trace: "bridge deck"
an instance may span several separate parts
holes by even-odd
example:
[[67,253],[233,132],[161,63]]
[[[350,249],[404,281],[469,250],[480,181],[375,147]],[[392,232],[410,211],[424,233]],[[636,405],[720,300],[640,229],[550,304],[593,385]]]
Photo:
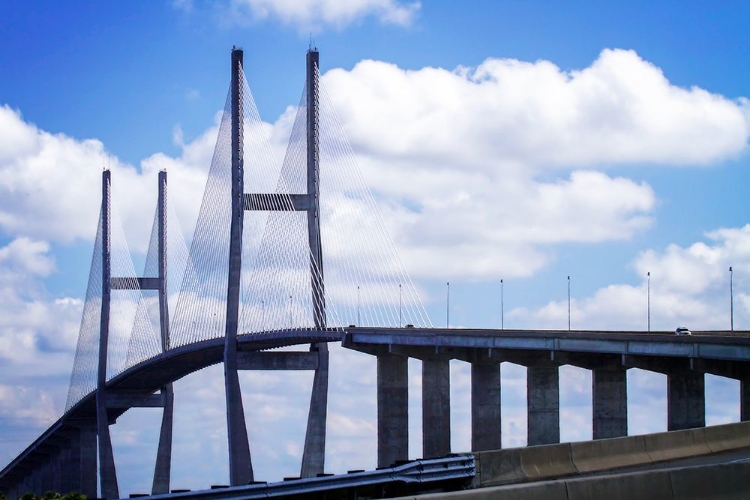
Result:
[[[750,361],[750,332],[695,332],[690,336],[679,336],[669,332],[533,330],[445,329],[347,327],[343,332],[339,329],[315,330],[287,330],[244,335],[238,337],[238,352],[249,352],[310,343],[343,341],[345,347],[361,350],[404,348],[431,348],[437,353],[450,355],[462,350],[488,350],[496,353],[546,351],[562,353],[566,352],[632,355],[697,359],[730,360],[742,362]],[[176,381],[189,374],[223,361],[224,338],[216,338],[172,349],[130,368],[107,382],[107,390],[136,394],[152,394],[168,383]],[[95,392],[91,392],[51,426],[0,472],[0,484],[13,476],[22,475],[29,466],[43,460],[54,443],[65,439],[70,430],[95,420]],[[110,409],[110,415],[114,420],[128,409]]]
[[522,330],[419,328],[388,328],[350,327],[346,330],[344,346],[366,351],[367,345],[376,346],[431,347],[446,354],[452,349],[490,349],[498,351],[509,350],[566,352],[712,359],[723,360],[750,361],[750,332],[707,331],[695,332],[691,335],[677,335],[671,332],[563,330]]
[[[223,357],[225,339],[221,337],[175,348],[135,365],[107,382],[107,390],[136,395],[152,394],[165,385],[178,380],[189,374],[221,362]],[[21,471],[25,462],[36,463],[46,456],[45,448],[47,443],[65,440],[68,433],[87,422],[94,422],[96,418],[96,392],[94,391],[81,400],[53,424],[0,472],[0,484],[15,471]],[[238,337],[238,352],[253,352],[310,343],[340,341],[343,333],[338,329],[315,330],[294,329],[243,335]],[[113,420],[119,417],[128,408],[113,408],[108,410],[109,417]]]

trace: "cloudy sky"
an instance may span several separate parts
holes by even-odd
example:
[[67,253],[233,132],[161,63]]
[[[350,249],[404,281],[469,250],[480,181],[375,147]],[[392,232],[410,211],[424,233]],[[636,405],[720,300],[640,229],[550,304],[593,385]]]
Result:
[[[272,144],[283,149],[304,83],[304,56],[312,37],[320,52],[322,81],[366,182],[381,203],[380,213],[435,325],[445,324],[446,281],[451,281],[450,322],[457,326],[529,328],[567,328],[567,276],[571,276],[572,328],[645,329],[647,324],[647,273],[651,273],[651,322],[653,329],[729,329],[729,266],[734,268],[735,328],[750,329],[750,240],[748,150],[750,105],[747,81],[750,5],[743,1],[707,2],[569,2],[358,0],[184,0],[130,3],[72,2],[59,3],[12,0],[0,4],[0,312],[0,466],[8,462],[64,411],[98,217],[100,172],[106,165],[113,171],[114,197],[135,262],[143,262],[153,215],[156,172],[165,167],[170,173],[170,200],[188,240],[194,225],[228,87],[230,47],[243,46],[247,79]],[[256,477],[271,481],[298,474],[311,373],[242,373],[241,377]],[[213,367],[176,383],[174,487],[198,488],[227,482],[222,367]],[[333,348],[327,471],[375,467],[375,360]],[[112,429],[122,494],[149,490],[160,416],[155,409],[126,413]],[[630,434],[666,430],[665,377],[631,369],[629,373]],[[566,441],[591,438],[590,373],[564,366],[561,379],[562,436]],[[525,444],[525,369],[507,364],[503,365],[503,444],[509,446]],[[452,363],[454,451],[469,449],[468,365]],[[708,376],[707,419],[710,424],[738,420],[738,383]],[[411,395],[410,456],[421,457],[419,362],[410,362]],[[500,309],[500,279],[504,280],[504,314]]]

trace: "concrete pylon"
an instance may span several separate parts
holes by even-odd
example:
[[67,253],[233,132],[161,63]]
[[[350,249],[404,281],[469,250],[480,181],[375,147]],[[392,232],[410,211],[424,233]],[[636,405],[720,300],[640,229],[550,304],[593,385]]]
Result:
[[687,372],[671,373],[667,375],[668,431],[705,427],[705,375],[701,373]]
[[451,450],[450,403],[450,367],[448,359],[422,359],[422,376],[423,458],[434,458],[449,455]]
[[102,291],[97,380],[96,407],[99,460],[99,472],[101,491],[102,496],[109,499],[119,498],[118,484],[109,429],[109,421],[106,402],[106,383],[111,291],[111,247],[110,232],[111,210],[111,174],[110,170],[104,170],[102,177]]
[[385,352],[377,354],[377,455],[377,467],[391,467],[395,462],[408,459],[408,357]]
[[592,409],[593,439],[602,439],[627,436],[628,432],[627,405],[627,376],[625,368],[617,369],[592,369]]
[[500,363],[494,362],[477,362],[471,364],[471,403],[472,417],[471,450],[475,452],[480,451],[501,449],[501,394]]
[[231,201],[230,247],[224,358],[225,388],[226,398],[230,485],[235,486],[247,484],[254,479],[247,432],[237,367],[237,339],[239,316],[239,306],[244,208],[243,109],[242,89],[243,53],[241,49],[233,48],[231,56]]
[[527,366],[527,395],[528,417],[527,442],[529,446],[549,444],[560,443],[559,409],[559,365],[552,363],[542,362]]
[[[308,238],[310,253],[311,295],[313,307],[314,324],[317,329],[321,330],[326,328],[325,296],[319,202],[320,192],[319,149],[319,96],[318,77],[319,51],[311,48],[306,55],[306,88],[307,168],[307,194],[309,201],[309,208],[307,212],[308,230]],[[312,477],[324,472],[326,432],[329,362],[328,347],[326,343],[312,344],[310,350],[318,353],[318,365],[314,377],[301,470],[301,477]]]

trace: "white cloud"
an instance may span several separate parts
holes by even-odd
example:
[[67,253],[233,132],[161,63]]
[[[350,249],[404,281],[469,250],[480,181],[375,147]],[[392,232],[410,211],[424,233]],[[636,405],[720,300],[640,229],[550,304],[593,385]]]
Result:
[[[571,303],[572,327],[584,329],[628,329],[643,330],[647,328],[648,288],[647,272],[651,273],[650,290],[651,324],[653,330],[673,330],[678,326],[686,325],[694,330],[717,329],[728,330],[730,326],[730,278],[728,267],[733,266],[734,304],[735,329],[747,329],[750,324],[750,278],[750,224],[740,228],[724,228],[706,233],[707,242],[701,241],[685,247],[672,244],[662,251],[646,250],[637,257],[633,266],[639,278],[637,285],[615,284],[597,290],[592,296],[580,298],[574,296]],[[528,327],[561,328],[567,326],[567,302],[553,301],[535,310],[516,309],[508,315]]]
[[[627,239],[651,226],[656,197],[650,186],[622,177],[612,177],[598,170],[620,164],[703,165],[739,155],[745,149],[750,132],[743,105],[698,88],[684,89],[671,85],[660,70],[631,51],[605,50],[589,68],[566,73],[548,61],[529,63],[513,60],[489,59],[476,68],[404,70],[385,62],[363,61],[350,70],[334,69],[322,76],[333,110],[323,107],[323,114],[335,112],[352,145],[365,178],[379,200],[381,213],[410,271],[417,275],[480,279],[531,275],[550,261],[550,245],[565,242],[595,242]],[[289,128],[288,117],[282,117],[275,126]]]
[[[349,71],[338,69],[324,74],[323,80],[334,109],[353,146],[366,181],[378,199],[382,216],[410,271],[418,276],[462,277],[476,279],[531,275],[546,265],[553,256],[551,245],[567,242],[595,242],[627,239],[651,226],[656,197],[649,185],[596,170],[614,164],[651,163],[698,166],[735,156],[745,149],[748,135],[745,106],[697,88],[688,90],[670,85],[660,70],[630,51],[606,50],[588,69],[565,73],[551,63],[489,59],[476,68],[403,70],[389,64],[366,60]],[[11,235],[62,241],[93,237],[99,205],[99,168],[109,164],[113,172],[113,196],[132,250],[144,251],[152,219],[148,206],[155,204],[155,173],[166,166],[170,174],[170,201],[189,236],[196,215],[217,132],[216,124],[193,141],[185,142],[178,127],[173,134],[183,153],[175,159],[159,153],[142,161],[139,170],[108,156],[101,142],[50,134],[24,121],[19,113],[6,106],[0,109],[0,128],[12,139],[0,160],[0,229]],[[280,159],[295,113],[291,108],[273,124],[262,124]],[[330,248],[351,248],[353,238],[349,238],[330,244]],[[337,165],[323,165],[327,172],[338,172]],[[49,199],[56,201],[56,211],[49,211]]]
[[[148,244],[156,201],[156,175],[163,167],[169,170],[170,203],[182,221],[195,221],[217,133],[217,126],[211,127],[202,135],[186,145],[182,144],[182,154],[178,159],[156,154],[143,160],[139,170],[108,154],[100,141],[94,139],[78,140],[62,134],[50,134],[23,120],[20,113],[5,105],[0,108],[0,194],[0,230],[9,235],[67,243],[80,239],[92,241],[95,234],[101,201],[101,170],[108,166],[112,173],[112,202],[123,225],[132,250],[144,252]],[[186,225],[186,231],[192,231],[191,222]]]
[[408,26],[412,24],[421,6],[419,1],[405,2],[397,0],[230,0],[228,11],[223,15],[233,21],[243,23],[274,18],[284,24],[295,27],[301,32],[318,31],[326,27],[341,29],[348,25],[355,24],[368,17],[373,17],[382,23],[403,26]]
[[476,68],[460,68],[454,71],[429,67],[414,71],[400,69],[396,65],[375,61],[361,61],[350,71],[338,69],[327,72],[324,81],[345,129],[355,148],[391,159],[418,158],[428,160],[431,171],[459,165],[463,168],[491,170],[538,169],[554,166],[608,165],[625,163],[702,164],[734,156],[744,149],[750,132],[741,104],[699,88],[685,89],[671,85],[660,69],[642,59],[633,51],[605,49],[591,66],[582,70],[565,72],[547,60],[532,63],[509,59],[488,59]]
[[75,347],[82,308],[82,300],[67,298],[49,299],[40,280],[52,271],[54,265],[49,253],[49,245],[45,242],[19,238],[0,248],[0,361],[8,368],[2,370],[4,382],[29,375],[38,376],[69,374],[72,351]]
[[[22,272],[28,272],[34,275],[45,277],[49,275],[54,268],[54,261],[48,254],[50,249],[48,243],[43,241],[33,241],[25,237],[21,237],[12,241],[6,246],[0,249],[0,265],[6,265],[11,272],[15,269]],[[12,277],[7,274],[3,277],[3,281],[7,283]]]
[[0,421],[10,418],[10,424],[17,424],[27,420],[39,427],[49,425],[56,420],[59,414],[48,392],[34,387],[16,385],[12,386],[0,384]]

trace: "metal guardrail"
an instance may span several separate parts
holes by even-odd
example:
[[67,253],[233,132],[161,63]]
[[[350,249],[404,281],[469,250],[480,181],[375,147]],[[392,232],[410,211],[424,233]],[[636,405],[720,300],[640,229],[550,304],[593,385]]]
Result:
[[469,454],[462,454],[435,459],[425,459],[412,461],[398,466],[371,471],[351,472],[346,474],[289,480],[273,483],[260,483],[243,486],[223,487],[208,490],[177,492],[168,494],[145,496],[143,498],[155,500],[200,499],[212,500],[239,499],[245,500],[267,498],[291,497],[297,495],[328,492],[335,490],[349,490],[361,488],[391,485],[395,484],[417,486],[424,484],[434,488],[435,483],[467,482],[475,476],[476,472],[474,455]]

